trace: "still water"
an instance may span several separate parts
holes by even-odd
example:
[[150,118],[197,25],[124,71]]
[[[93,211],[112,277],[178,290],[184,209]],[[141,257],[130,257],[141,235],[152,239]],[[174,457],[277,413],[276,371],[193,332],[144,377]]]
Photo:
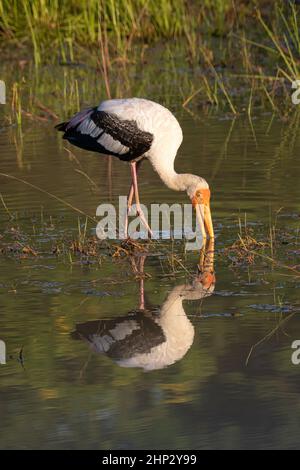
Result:
[[[103,255],[100,262],[79,262],[76,257],[58,256],[51,248],[57,239],[78,231],[78,215],[54,199],[19,182],[1,177],[1,230],[4,237],[14,232],[21,243],[36,243],[38,255],[24,257],[9,253],[0,254],[0,339],[5,341],[7,349],[6,364],[0,365],[0,448],[132,449],[291,448],[299,448],[300,434],[300,367],[291,363],[291,343],[300,337],[299,278],[287,270],[264,260],[234,267],[225,250],[238,238],[239,222],[253,228],[255,236],[267,239],[274,220],[283,234],[275,253],[281,263],[290,266],[299,264],[299,246],[297,242],[299,219],[300,138],[297,115],[290,124],[279,122],[270,115],[257,117],[251,124],[245,118],[227,119],[190,115],[175,105],[174,110],[183,127],[184,141],[176,161],[177,171],[198,174],[208,179],[212,189],[212,211],[216,233],[214,264],[215,278],[208,281],[197,274],[198,253],[192,253],[185,259],[185,269],[170,271],[166,254],[118,260]],[[92,216],[101,202],[116,202],[119,194],[126,194],[129,186],[129,168],[121,162],[113,161],[110,181],[107,159],[72,148],[75,157],[63,147],[71,150],[49,123],[28,122],[23,124],[21,140],[15,128],[3,127],[0,134],[1,172],[17,176],[67,201]],[[188,202],[185,195],[167,190],[146,161],[140,172],[140,187],[142,202]],[[145,273],[144,281],[135,273],[134,264]],[[143,299],[147,313],[138,310]]]

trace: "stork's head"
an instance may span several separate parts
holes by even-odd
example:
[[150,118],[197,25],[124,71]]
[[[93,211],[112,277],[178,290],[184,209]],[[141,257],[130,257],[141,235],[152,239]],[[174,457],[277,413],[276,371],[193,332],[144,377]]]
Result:
[[190,183],[187,187],[187,193],[189,197],[196,212],[196,215],[202,235],[204,239],[207,237],[207,232],[210,238],[214,238],[214,233],[211,214],[210,207],[210,191],[209,186],[205,179],[194,175],[193,179],[191,179]]

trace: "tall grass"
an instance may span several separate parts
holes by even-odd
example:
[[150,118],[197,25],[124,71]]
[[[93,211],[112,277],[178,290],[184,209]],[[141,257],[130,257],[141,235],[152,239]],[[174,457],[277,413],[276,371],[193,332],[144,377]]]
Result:
[[258,19],[272,44],[274,53],[279,59],[277,67],[280,74],[286,78],[291,82],[299,78],[299,66],[300,64],[299,59],[300,49],[299,26],[300,28],[299,12],[296,6],[293,2],[290,2],[288,9],[283,7],[279,4],[275,4],[275,9],[277,21],[270,25],[267,20],[263,18],[260,11],[257,12]]
[[[36,67],[50,63],[64,65],[84,65],[93,68],[101,78],[95,88],[95,95],[105,97],[131,95],[136,92],[135,82],[139,84],[138,94],[148,96],[144,89],[151,89],[149,71],[152,65],[151,80],[156,80],[159,71],[159,81],[164,85],[163,75],[169,75],[164,102],[170,88],[178,89],[182,96],[183,107],[187,110],[203,107],[229,111],[233,115],[245,112],[251,120],[256,111],[268,108],[286,118],[291,105],[290,94],[290,82],[300,78],[300,31],[299,7],[292,2],[281,0],[202,0],[91,0],[87,1],[47,0],[0,0],[0,52],[5,56],[5,50],[1,45],[12,44],[18,58],[18,48],[23,58],[32,57]],[[81,75],[74,69],[70,73],[65,71],[63,98],[66,114],[77,110],[83,102],[93,102],[85,98],[86,72]],[[147,48],[151,41],[165,41],[167,54],[154,58],[153,48]],[[20,122],[20,103],[14,103],[13,115]],[[33,74],[30,83],[34,88],[41,77],[41,69],[38,74]],[[57,78],[51,84],[58,96],[62,84],[56,85]],[[34,112],[22,97],[23,110]],[[141,74],[143,68],[143,80],[131,79]],[[28,88],[29,78],[22,88]],[[90,69],[88,76],[94,74]]]
[[188,16],[188,3],[184,0],[91,0],[87,2],[83,0],[71,1],[45,0],[0,0],[0,34],[7,39],[13,39],[20,45],[24,40],[33,44],[35,63],[40,63],[43,54],[60,50],[64,55],[63,48],[69,49],[72,42],[84,46],[98,44],[100,31],[105,28],[109,36],[113,38],[116,49],[121,50],[132,35],[149,40],[160,37],[167,38],[177,36],[183,33],[185,24],[182,20]]
[[115,49],[124,53],[134,37],[148,42],[156,39],[173,38],[185,35],[190,37],[203,31],[218,35],[227,34],[235,24],[240,24],[243,18],[252,13],[252,8],[246,0],[168,0],[91,0],[87,1],[81,0],[72,1],[68,0],[0,0],[0,35],[5,38],[23,46],[24,42],[32,45],[36,64],[43,60],[45,55],[54,54],[58,50],[65,60],[66,51],[77,46],[97,45],[99,41],[99,33],[105,29]]

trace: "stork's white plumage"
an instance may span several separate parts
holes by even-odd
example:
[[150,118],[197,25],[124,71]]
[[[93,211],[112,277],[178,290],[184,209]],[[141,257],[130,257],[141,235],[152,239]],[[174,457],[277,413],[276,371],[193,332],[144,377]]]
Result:
[[179,191],[186,191],[192,202],[195,209],[203,237],[206,238],[206,228],[210,237],[214,237],[210,208],[210,192],[208,184],[202,177],[190,174],[178,174],[174,168],[174,161],[179,147],[182,141],[182,130],[175,116],[167,109],[161,105],[149,100],[138,98],[116,99],[104,101],[97,107],[87,109],[78,113],[69,121],[58,125],[57,129],[64,132],[64,138],[76,146],[93,151],[114,156],[124,161],[130,162],[132,178],[132,182],[128,198],[128,213],[135,195],[137,213],[151,234],[150,228],[142,213],[140,205],[137,180],[137,170],[141,159],[148,159],[162,180],[169,188]]

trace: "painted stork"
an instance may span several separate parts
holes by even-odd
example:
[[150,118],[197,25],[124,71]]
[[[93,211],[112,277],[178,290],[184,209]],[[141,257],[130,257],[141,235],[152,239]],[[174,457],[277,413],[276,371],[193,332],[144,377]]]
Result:
[[[178,285],[172,289],[159,309],[153,309],[145,308],[143,282],[143,276],[140,281],[140,309],[115,318],[90,321],[76,325],[76,330],[72,334],[72,339],[85,340],[93,352],[106,355],[120,366],[130,368],[141,368],[147,371],[160,369],[170,365],[182,359],[192,345],[194,338],[194,327],[186,314],[182,301],[203,299],[213,294],[215,286],[214,261],[214,249],[212,241],[202,259],[202,265],[191,284]],[[143,257],[140,257],[142,271],[144,262]]]
[[210,187],[204,178],[190,174],[178,174],[174,168],[174,161],[179,147],[183,140],[182,130],[177,120],[171,112],[161,105],[150,100],[138,98],[114,99],[104,101],[97,107],[89,108],[76,114],[68,121],[57,125],[57,129],[64,132],[63,138],[67,140],[74,145],[84,149],[117,157],[121,160],[130,163],[132,180],[128,198],[125,232],[127,235],[128,221],[128,215],[132,205],[133,197],[135,198],[137,213],[151,236],[152,232],[141,209],[138,188],[137,173],[140,162],[144,159],[148,159],[164,183],[171,189],[179,191],[186,191],[196,211],[196,215],[203,239],[206,239],[206,229],[210,238],[214,238],[214,234],[210,208]]

